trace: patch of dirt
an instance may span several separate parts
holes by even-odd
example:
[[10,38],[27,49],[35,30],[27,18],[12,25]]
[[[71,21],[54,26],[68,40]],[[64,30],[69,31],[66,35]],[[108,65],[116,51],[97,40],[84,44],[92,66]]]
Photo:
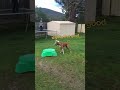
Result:
[[70,69],[69,71],[65,71],[65,69],[59,65],[53,65],[49,63],[46,61],[40,61],[39,63],[38,61],[37,68],[38,68],[43,71],[50,74],[50,75],[54,76],[59,79],[59,83],[63,86],[67,88],[69,90],[85,90],[85,87],[82,81],[80,80],[79,79],[76,75],[75,73],[76,72]]
[[[0,85],[0,90],[33,90],[35,86],[34,85],[34,79],[35,75],[34,77],[35,74],[33,72],[29,73],[19,74],[11,74],[10,72],[10,74],[6,72],[7,73],[2,73],[4,74],[0,76],[3,76],[1,80],[0,78],[1,81],[2,79],[3,83],[4,84]],[[32,87],[29,87],[30,86]]]

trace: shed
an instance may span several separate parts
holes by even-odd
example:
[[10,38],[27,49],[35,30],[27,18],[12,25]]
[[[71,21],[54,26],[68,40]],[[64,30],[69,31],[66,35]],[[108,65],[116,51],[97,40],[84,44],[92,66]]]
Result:
[[[61,36],[66,35],[66,36],[71,35],[75,35],[75,23],[68,21],[52,21],[47,23],[47,28],[48,30],[57,31],[57,35]],[[53,33],[49,33],[47,34],[53,36]]]

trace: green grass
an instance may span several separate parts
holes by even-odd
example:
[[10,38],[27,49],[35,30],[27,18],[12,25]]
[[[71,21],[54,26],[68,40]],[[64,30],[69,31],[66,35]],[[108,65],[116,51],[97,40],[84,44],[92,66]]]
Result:
[[0,37],[0,43],[1,41],[0,48],[0,90],[19,90],[17,89],[24,90],[33,90],[34,88],[34,73],[29,73],[19,74],[15,73],[15,68],[17,61],[18,63],[18,58],[22,55],[32,53],[34,53],[34,31],[30,29],[29,30],[28,32],[24,32],[25,28],[23,25],[25,24],[19,26],[17,23],[17,25],[15,24],[9,24],[11,25],[6,25],[7,28],[9,28],[8,30],[0,29],[1,30]]
[[86,89],[91,90],[120,90],[119,82],[120,78],[120,71],[119,73],[120,65],[120,57],[119,59],[120,53],[120,21],[120,17],[114,17],[107,19],[107,24],[105,26],[93,27],[87,30],[86,31],[86,53],[85,51],[86,57],[86,62],[87,60],[86,67]]
[[[84,79],[85,81],[85,37],[86,36],[82,35],[78,38],[70,38],[58,39],[63,42],[67,42],[67,40],[69,44],[72,52],[70,53],[66,48],[65,50],[65,54],[60,54],[60,51],[58,46],[54,46],[54,40],[53,40],[50,38],[46,39],[42,38],[40,39],[36,39],[35,43],[35,47],[36,63],[35,81],[36,90],[80,90],[84,90],[85,84]],[[40,56],[42,52],[43,48],[44,50],[46,48],[53,48],[57,50],[58,56],[56,57],[47,57],[43,59]],[[40,64],[41,63],[43,64]],[[44,66],[41,66],[42,65]]]

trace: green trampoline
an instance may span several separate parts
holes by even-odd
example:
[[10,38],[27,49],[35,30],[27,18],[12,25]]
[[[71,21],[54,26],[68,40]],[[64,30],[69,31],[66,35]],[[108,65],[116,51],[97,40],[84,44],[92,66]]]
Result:
[[44,49],[42,52],[41,57],[48,57],[53,56],[57,56],[57,54],[55,50],[56,49],[49,48],[48,49]]
[[28,54],[26,55],[20,56],[19,59],[18,64],[17,62],[15,72],[18,73],[22,73],[31,71],[35,71],[35,55],[33,54]]

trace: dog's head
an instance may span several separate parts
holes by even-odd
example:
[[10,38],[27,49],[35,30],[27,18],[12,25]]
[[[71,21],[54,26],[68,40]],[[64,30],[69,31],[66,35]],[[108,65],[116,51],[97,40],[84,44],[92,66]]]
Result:
[[54,45],[59,45],[57,44],[61,41],[56,40],[55,41]]

